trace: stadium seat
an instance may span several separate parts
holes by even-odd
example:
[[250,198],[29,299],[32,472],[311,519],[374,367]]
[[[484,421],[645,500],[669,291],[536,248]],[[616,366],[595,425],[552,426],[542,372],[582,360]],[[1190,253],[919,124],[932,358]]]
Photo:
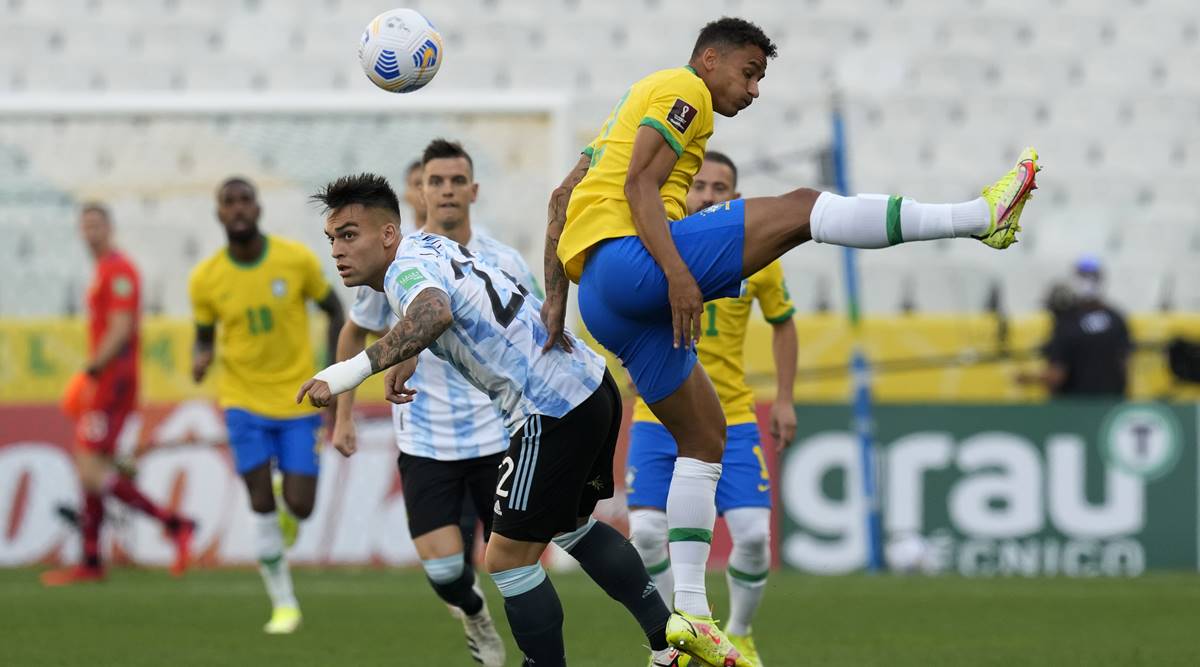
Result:
[[[1028,143],[1042,152],[1045,184],[1028,211],[1023,243],[1003,255],[956,244],[929,244],[899,249],[873,273],[918,286],[921,310],[979,304],[978,287],[967,298],[951,276],[970,257],[985,285],[1003,275],[1010,308],[1038,309],[1037,285],[1082,252],[1099,252],[1120,265],[1183,266],[1196,260],[1195,170],[1200,158],[1200,70],[1200,31],[1194,5],[1187,0],[1142,0],[1102,7],[1088,0],[972,0],[949,11],[941,0],[866,0],[857,3],[696,0],[679,17],[674,0],[553,0],[411,0],[443,31],[447,59],[431,91],[443,93],[547,90],[571,95],[570,143],[588,141],[632,79],[660,68],[683,65],[699,25],[720,15],[744,15],[761,22],[781,47],[756,105],[734,119],[718,119],[710,147],[728,152],[742,167],[742,190],[750,195],[772,194],[823,179],[815,151],[828,141],[831,91],[841,91],[848,131],[850,186],[857,190],[901,193],[926,201],[969,199]],[[0,8],[0,94],[186,91],[201,94],[313,91],[317,95],[367,89],[354,54],[361,31],[377,8],[353,0],[12,0]],[[6,120],[0,127],[0,195],[27,188],[71,200],[133,191],[120,211],[121,223],[197,234],[195,240],[160,239],[167,251],[146,261],[187,263],[222,240],[211,214],[211,186],[232,171],[310,184],[322,176],[298,151],[275,146],[270,132],[307,133],[312,154],[338,156],[325,163],[347,168],[384,163],[383,146],[343,148],[346,137],[298,119],[258,133],[243,123],[227,134],[209,124],[93,120],[57,126],[36,122],[21,130]],[[839,249],[814,245],[786,262],[798,300],[842,302]],[[282,201],[272,203],[272,229],[320,242],[304,224],[312,212]],[[538,245],[505,199],[489,193],[497,230],[510,241]],[[184,278],[162,270],[162,301],[169,312],[187,308],[179,293]],[[506,144],[492,161],[529,160],[529,149]],[[20,207],[2,204],[0,226],[24,225]],[[1149,288],[1132,284],[1121,298],[1138,309],[1154,305],[1134,297]],[[880,307],[897,308],[896,285],[881,284]],[[72,297],[64,293],[21,308],[59,308]],[[197,188],[204,191],[177,199],[158,195],[172,188]],[[22,168],[5,167],[6,155],[28,155]],[[832,295],[819,296],[818,280],[828,280]],[[522,57],[506,57],[517,44]],[[918,161],[932,173],[915,173]]]

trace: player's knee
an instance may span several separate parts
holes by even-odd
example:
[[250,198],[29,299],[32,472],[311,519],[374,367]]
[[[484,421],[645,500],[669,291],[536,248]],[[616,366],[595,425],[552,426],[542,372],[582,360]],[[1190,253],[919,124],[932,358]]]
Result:
[[248,493],[250,505],[253,511],[260,514],[274,512],[276,509],[275,496],[269,484],[264,488],[248,488]]
[[496,541],[490,541],[487,546],[485,552],[484,565],[489,574],[493,574],[519,567],[524,564],[515,550]]
[[[812,207],[822,192],[809,188],[798,188],[789,192],[779,196],[788,207],[798,207],[798,211],[811,211]],[[806,213],[805,218],[808,218]]]
[[731,538],[737,548],[747,552],[759,554],[766,553],[769,549],[771,536],[769,526],[764,525],[762,526],[755,526],[736,534],[731,534]]
[[252,510],[256,513],[262,514],[274,512],[276,509],[274,498],[270,496],[263,496],[251,494],[250,499],[250,503]]
[[106,461],[98,455],[88,452],[76,456],[77,468],[81,484],[86,491],[92,493],[103,493],[105,485],[110,474],[110,468]]
[[654,565],[667,558],[667,522],[665,512],[657,510],[643,509],[638,509],[630,511],[630,540],[633,545],[647,565]]
[[101,474],[94,470],[81,470],[80,473],[81,484],[86,491],[90,493],[103,493],[106,479],[105,475]]
[[[686,448],[691,457],[710,462],[721,462],[725,448],[727,431],[723,416],[718,420],[714,420],[713,424],[697,431],[692,447]],[[685,455],[685,448],[680,446],[679,451],[681,455]]]
[[766,562],[769,558],[771,537],[770,520],[770,513],[767,509],[752,508],[746,509],[730,510],[725,516],[734,550],[755,561],[760,560]]
[[686,423],[675,423],[668,427],[677,444],[678,455],[682,457],[693,458],[709,462],[720,462],[723,455],[727,432],[724,416],[719,411],[714,415],[696,415]]
[[302,520],[306,519],[312,514],[314,507],[314,499],[300,494],[285,494],[285,502],[290,513],[298,519]]

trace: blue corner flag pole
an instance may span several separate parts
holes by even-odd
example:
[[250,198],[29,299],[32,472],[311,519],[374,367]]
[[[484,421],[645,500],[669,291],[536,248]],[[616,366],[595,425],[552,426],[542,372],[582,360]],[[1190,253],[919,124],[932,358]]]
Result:
[[[881,505],[877,482],[877,460],[873,428],[870,366],[861,339],[861,307],[855,249],[846,247],[844,251],[844,269],[849,319],[854,342],[851,361],[853,388],[853,424],[860,446],[863,492],[866,510],[867,568],[869,572],[883,571]],[[832,157],[835,186],[840,194],[847,195],[849,191],[847,172],[847,152],[844,122],[840,102],[835,99],[832,120],[833,138]]]

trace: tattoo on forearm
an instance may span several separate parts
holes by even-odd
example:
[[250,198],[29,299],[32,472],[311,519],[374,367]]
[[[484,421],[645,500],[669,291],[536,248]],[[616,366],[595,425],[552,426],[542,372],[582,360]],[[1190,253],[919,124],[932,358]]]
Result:
[[546,300],[552,303],[563,301],[569,289],[569,283],[563,266],[557,255],[557,249],[560,237],[565,225],[567,209],[573,189],[586,175],[590,162],[589,158],[582,156],[574,168],[552,194],[549,205],[544,258],[544,275]]
[[427,347],[451,325],[452,317],[449,301],[445,293],[432,289],[425,289],[408,307],[404,317],[383,337],[369,347],[366,351],[373,373],[379,372],[415,355]]
[[552,195],[549,207],[549,220],[547,228],[544,261],[544,274],[546,297],[548,301],[554,302],[564,296],[568,288],[568,283],[563,266],[557,255],[558,242],[565,222],[566,212],[566,206],[569,201],[570,191],[564,188],[557,188]]

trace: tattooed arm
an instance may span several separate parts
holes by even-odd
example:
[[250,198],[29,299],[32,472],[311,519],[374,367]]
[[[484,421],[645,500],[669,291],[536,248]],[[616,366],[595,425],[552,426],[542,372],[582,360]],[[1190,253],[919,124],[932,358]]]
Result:
[[454,322],[448,295],[439,289],[425,289],[408,305],[404,317],[384,336],[354,358],[333,365],[320,372],[301,387],[296,399],[299,404],[307,394],[311,404],[317,407],[324,407],[332,401],[334,396],[355,387],[371,375],[413,357],[427,347]]
[[544,258],[545,298],[540,316],[550,335],[543,349],[547,351],[557,344],[569,351],[571,347],[569,338],[564,336],[566,307],[570,284],[557,253],[558,243],[565,225],[567,208],[573,189],[585,176],[590,164],[590,156],[583,155],[559,187],[554,190],[549,203]]
[[371,374],[375,373],[415,356],[440,336],[454,322],[448,295],[439,289],[425,289],[409,304],[402,319],[384,336],[367,348],[365,352],[371,364]]

